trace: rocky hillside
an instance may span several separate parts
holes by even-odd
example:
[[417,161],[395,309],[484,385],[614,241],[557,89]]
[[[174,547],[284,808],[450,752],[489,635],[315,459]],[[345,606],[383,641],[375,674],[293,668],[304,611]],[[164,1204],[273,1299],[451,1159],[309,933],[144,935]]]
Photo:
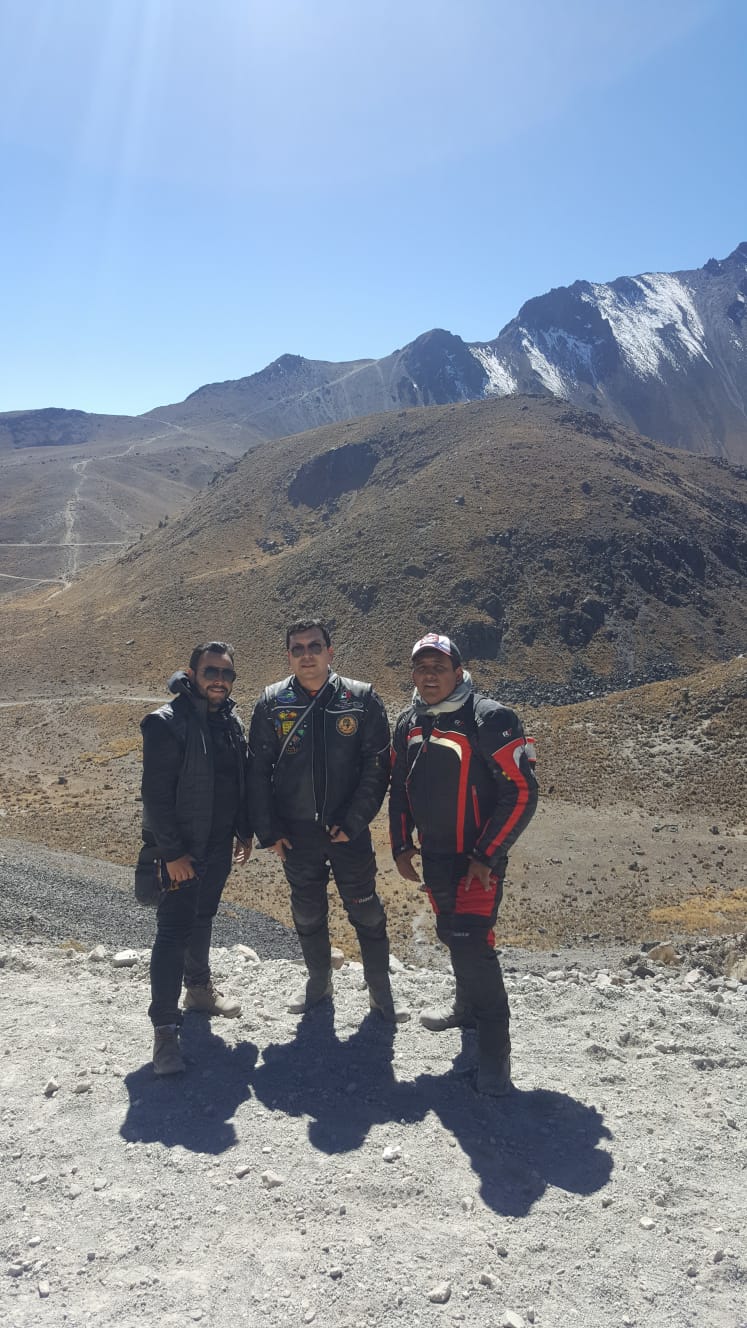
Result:
[[[92,571],[51,602],[43,591],[10,603],[2,620],[3,636],[36,658],[44,676],[127,680],[156,688],[193,638],[217,633],[233,639],[241,651],[243,675],[260,683],[283,670],[282,629],[298,613],[320,612],[332,620],[342,668],[373,678],[394,697],[407,692],[409,644],[423,631],[436,625],[455,635],[487,684],[504,689],[519,681],[524,701],[570,701],[613,688],[689,672],[738,653],[743,644],[747,563],[747,474],[720,462],[668,450],[552,399],[507,398],[381,416],[315,431],[246,457],[220,476],[181,518],[132,547],[104,571]],[[37,682],[10,662],[14,687],[24,696]]]

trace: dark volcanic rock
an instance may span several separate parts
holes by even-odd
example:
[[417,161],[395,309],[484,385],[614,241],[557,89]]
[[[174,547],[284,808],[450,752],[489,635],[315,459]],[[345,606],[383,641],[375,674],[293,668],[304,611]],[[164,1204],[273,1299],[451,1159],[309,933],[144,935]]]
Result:
[[377,464],[378,455],[369,443],[347,444],[322,453],[298,469],[288,487],[288,498],[295,507],[301,504],[315,508],[334,501],[344,493],[361,488],[366,482]]

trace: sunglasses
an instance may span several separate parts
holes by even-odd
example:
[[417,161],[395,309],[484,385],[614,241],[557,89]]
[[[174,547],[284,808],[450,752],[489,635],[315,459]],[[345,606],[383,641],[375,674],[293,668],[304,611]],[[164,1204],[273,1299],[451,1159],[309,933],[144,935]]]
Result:
[[297,644],[290,647],[289,652],[292,657],[297,659],[308,653],[319,655],[327,648],[325,644],[317,641],[313,641],[306,645]]
[[224,668],[213,666],[205,666],[202,672],[203,677],[209,681],[215,681],[219,680],[231,683],[235,681],[237,675],[232,668]]

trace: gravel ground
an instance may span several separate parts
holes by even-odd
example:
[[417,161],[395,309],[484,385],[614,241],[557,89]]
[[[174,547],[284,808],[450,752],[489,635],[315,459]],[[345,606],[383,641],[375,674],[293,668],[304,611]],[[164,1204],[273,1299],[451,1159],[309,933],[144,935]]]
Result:
[[[144,946],[152,944],[155,926],[153,910],[138,905],[134,899],[132,869],[68,853],[57,852],[16,840],[0,840],[0,932],[26,939],[42,936],[55,941],[71,940],[90,946],[100,943],[116,948],[125,936],[129,945]],[[252,945],[261,959],[280,958],[301,959],[295,933],[261,913],[233,904],[220,908],[214,927],[215,945],[234,945],[252,936]]]
[[[394,1031],[368,1013],[360,966],[348,961],[335,976],[335,1000],[301,1019],[284,1011],[300,970],[289,957],[269,957],[282,928],[260,937],[249,914],[233,919],[258,959],[229,942],[213,951],[220,984],[241,996],[245,1013],[232,1022],[189,1015],[185,1022],[186,1076],[164,1081],[153,1077],[147,1020],[147,953],[139,939],[140,919],[124,895],[119,933],[117,872],[55,853],[17,859],[7,842],[2,851],[3,911],[0,920],[0,1101],[0,1321],[15,1328],[46,1325],[150,1326],[327,1325],[331,1328],[469,1324],[482,1328],[656,1326],[671,1328],[747,1328],[745,1033],[746,985],[727,973],[734,941],[696,943],[670,963],[577,951],[553,956],[503,953],[512,1007],[516,1090],[501,1102],[481,1098],[473,1090],[474,1034],[428,1034],[414,1018]],[[393,985],[414,1012],[451,994],[447,973],[393,963]],[[133,947],[132,965],[115,967],[112,948]]]

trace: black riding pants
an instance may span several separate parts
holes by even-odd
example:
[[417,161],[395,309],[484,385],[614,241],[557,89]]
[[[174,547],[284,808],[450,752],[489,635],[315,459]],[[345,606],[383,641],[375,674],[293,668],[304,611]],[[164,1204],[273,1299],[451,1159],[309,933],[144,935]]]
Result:
[[491,874],[491,887],[487,892],[478,880],[466,880],[468,854],[432,857],[423,852],[422,859],[423,878],[436,918],[436,927],[439,938],[449,949],[453,970],[465,1004],[475,1014],[481,1038],[489,1038],[493,1045],[506,1052],[510,1049],[509,1028],[510,1011],[501,970],[495,950],[493,929],[502,896],[505,867]]
[[364,830],[356,839],[346,843],[333,843],[325,831],[315,822],[295,822],[288,825],[288,837],[293,847],[286,851],[284,871],[291,888],[291,912],[309,972],[322,972],[330,967],[330,947],[327,888],[331,871],[346,913],[358,936],[366,979],[374,982],[388,972],[389,954],[385,911],[376,891],[376,862],[369,829]]
[[197,878],[166,891],[157,908],[157,930],[150,963],[151,1003],[148,1013],[155,1027],[181,1022],[178,1006],[183,981],[188,985],[205,985],[210,979],[209,954],[213,922],[227,878],[231,869],[233,835],[210,848]]

